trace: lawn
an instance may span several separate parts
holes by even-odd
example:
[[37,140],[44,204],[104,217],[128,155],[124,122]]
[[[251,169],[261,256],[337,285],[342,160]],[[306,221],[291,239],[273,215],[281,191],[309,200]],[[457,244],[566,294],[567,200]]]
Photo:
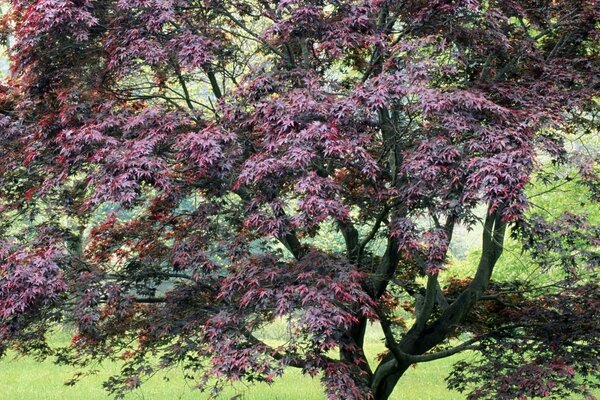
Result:
[[[119,366],[114,363],[107,363],[102,366],[98,375],[85,378],[74,387],[66,386],[62,384],[71,377],[74,370],[68,367],[54,365],[51,361],[39,362],[29,358],[12,359],[8,357],[0,360],[0,399],[21,400],[91,400],[110,399],[100,384],[106,377],[118,372]],[[227,390],[219,399],[229,399],[237,395],[239,400],[321,400],[325,398],[319,380],[304,376],[298,370],[290,368],[283,377],[271,385],[262,384],[253,386],[238,385]],[[399,400],[442,400],[465,399],[462,395],[446,390],[444,379],[452,363],[452,359],[445,359],[411,368],[402,379],[391,399]],[[191,389],[188,383],[184,381],[180,372],[174,370],[161,376],[156,376],[126,398],[129,400],[192,400],[205,399],[207,396]],[[372,358],[384,349],[384,344],[378,339],[379,333],[377,329],[372,329],[367,336],[366,352]],[[62,335],[65,341],[68,336]]]
[[[49,360],[41,363],[27,357],[17,358],[8,356],[0,360],[0,400],[110,400],[101,383],[109,376],[118,373],[119,365],[115,363],[104,363],[97,375],[85,378],[74,387],[64,385],[65,381],[71,378],[75,370],[68,367],[55,365]],[[395,400],[458,400],[465,399],[464,395],[447,390],[444,381],[454,361],[471,355],[463,354],[449,358],[423,364],[410,368],[402,378],[391,398]],[[233,398],[237,400],[321,400],[325,399],[319,380],[304,376],[297,369],[289,368],[283,377],[271,385],[261,384],[250,386],[240,384],[226,390],[218,399],[227,400]],[[156,376],[126,397],[127,400],[195,400],[206,399],[207,395],[192,389],[189,382],[184,381],[181,371],[173,370],[167,373]],[[382,334],[378,325],[370,328],[367,332],[365,350],[371,359],[384,350],[384,346],[380,338]],[[276,342],[280,327],[275,324],[268,332],[267,342]],[[56,335],[53,339],[56,344],[67,342],[69,338],[67,331]]]
[[[14,362],[4,360],[0,362],[0,376],[2,380],[0,387],[0,399],[23,400],[77,400],[110,399],[100,385],[104,377],[119,370],[117,365],[106,365],[99,375],[86,378],[74,387],[64,386],[63,382],[71,377],[71,369],[54,365],[50,362],[39,363],[29,359],[21,359]],[[235,395],[239,395],[239,399],[252,400],[321,400],[325,398],[318,380],[303,376],[296,369],[290,369],[282,378],[270,386],[264,384],[246,387],[240,385],[225,392],[219,399],[229,399]],[[442,360],[410,369],[404,377],[394,393],[392,399],[432,400],[465,399],[457,393],[448,391],[445,387],[444,377],[452,361]],[[207,398],[206,396],[190,389],[177,372],[173,371],[167,375],[171,379],[167,382],[157,376],[127,397],[128,400],[157,400],[168,399],[195,400]],[[370,345],[369,350],[376,351],[380,346]]]

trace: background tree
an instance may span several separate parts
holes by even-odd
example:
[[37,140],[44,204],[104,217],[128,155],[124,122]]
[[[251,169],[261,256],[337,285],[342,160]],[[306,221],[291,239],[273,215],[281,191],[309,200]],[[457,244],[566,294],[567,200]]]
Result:
[[[549,183],[564,178],[589,188],[589,202],[598,200],[597,152],[567,148],[563,135],[593,133],[598,82],[598,1],[356,0],[204,1],[15,0],[2,26],[11,38],[11,73],[0,96],[0,199],[3,239],[0,248],[0,344],[47,356],[46,334],[55,323],[73,323],[77,330],[69,347],[56,352],[61,362],[81,365],[119,355],[127,360],[122,375],[111,379],[106,387],[118,396],[158,370],[180,363],[202,389],[228,380],[271,381],[290,365],[314,376],[320,372],[329,399],[386,399],[410,364],[442,358],[469,349],[481,352],[480,365],[459,364],[449,383],[474,398],[555,397],[571,391],[585,395],[598,383],[599,317],[595,267],[598,263],[598,227],[579,214],[547,219],[529,213],[526,186],[536,174]],[[509,227],[540,267],[562,278],[540,289],[516,282],[489,284]],[[470,227],[482,224],[482,250],[473,277],[441,286],[439,277],[448,267],[448,251],[456,227]],[[368,320],[380,321],[389,351],[372,371],[361,348]],[[254,332],[279,317],[287,321],[291,335],[287,343],[273,348],[260,340]],[[320,246],[319,233],[333,229],[343,240],[343,249]],[[400,304],[414,313],[414,323],[405,329],[397,317]],[[545,164],[571,165],[568,175],[549,175]]]

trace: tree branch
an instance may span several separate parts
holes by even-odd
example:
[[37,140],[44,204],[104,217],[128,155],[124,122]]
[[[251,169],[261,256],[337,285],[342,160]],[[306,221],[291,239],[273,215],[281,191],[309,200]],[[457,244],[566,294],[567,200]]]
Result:
[[435,303],[437,292],[438,278],[437,274],[435,275],[429,275],[427,281],[426,290],[423,304],[420,309],[417,309],[416,317],[416,321],[414,327],[417,331],[421,331],[425,328],[426,324],[430,317]]
[[262,347],[268,351],[272,357],[276,360],[281,361],[287,366],[298,368],[304,368],[306,365],[306,361],[299,357],[291,357],[287,355],[283,354],[273,347],[267,344],[261,340],[255,337],[251,332],[245,330],[242,332],[251,345]]
[[214,72],[210,67],[205,67],[207,68],[204,68],[209,80],[213,93],[218,100],[222,97],[222,92],[220,88]]
[[346,222],[338,221],[338,225],[343,235],[346,247],[347,258],[352,262],[361,261],[357,259],[359,250],[358,249],[359,235],[357,230],[351,222]]
[[373,239],[379,230],[383,221],[389,213],[390,207],[386,204],[382,212],[378,215],[372,228],[368,235],[359,243],[357,257],[360,263],[360,260],[368,243]]
[[495,265],[502,252],[506,223],[502,221],[500,210],[488,214],[484,224],[482,253],[477,271],[469,286],[459,295],[457,299],[444,310],[439,318],[421,334],[418,330],[411,329],[403,339],[407,345],[419,351],[424,352],[440,343],[446,336],[451,327],[463,321],[486,289],[492,274]]
[[257,41],[266,46],[273,52],[282,58],[282,59],[287,60],[286,55],[273,46],[268,43],[259,36],[254,32],[246,27],[244,23],[238,19],[223,7],[222,11],[224,15],[228,18],[236,25],[252,37]]
[[475,349],[474,344],[482,339],[482,337],[475,337],[449,349],[429,354],[415,355],[404,352],[398,342],[396,341],[388,319],[384,315],[380,315],[380,322],[383,329],[386,340],[386,344],[396,359],[400,363],[409,363],[411,364],[423,362],[427,362],[449,357],[466,350]]

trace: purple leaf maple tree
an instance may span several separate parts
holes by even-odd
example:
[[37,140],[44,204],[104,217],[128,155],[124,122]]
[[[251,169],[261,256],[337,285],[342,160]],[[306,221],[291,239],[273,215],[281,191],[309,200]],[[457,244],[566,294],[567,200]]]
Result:
[[[271,382],[292,366],[320,379],[329,399],[387,399],[409,366],[471,350],[477,357],[457,363],[447,382],[473,399],[560,398],[573,393],[591,399],[600,381],[600,296],[597,284],[599,230],[583,215],[570,213],[552,219],[534,212],[525,189],[551,165],[570,167],[567,179],[587,187],[591,203],[599,199],[597,152],[569,148],[566,134],[598,130],[594,123],[599,85],[599,1],[551,0],[13,0],[0,25],[10,58],[10,71],[0,88],[0,354],[10,348],[83,368],[103,360],[122,359],[122,374],[110,378],[104,386],[119,398],[159,370],[180,366],[198,388],[214,394],[228,381]],[[561,277],[559,284],[537,287],[531,282],[496,282],[491,279],[509,231],[539,268]],[[445,282],[438,277],[452,267],[449,252],[458,227],[482,228],[480,258],[471,277]],[[369,321],[382,325],[387,351],[372,365],[364,351],[364,334]],[[277,345],[265,343],[257,332],[274,321],[285,321],[290,338]],[[55,350],[45,342],[50,330],[59,323],[75,327],[70,345]],[[321,239],[326,231],[340,246]]]

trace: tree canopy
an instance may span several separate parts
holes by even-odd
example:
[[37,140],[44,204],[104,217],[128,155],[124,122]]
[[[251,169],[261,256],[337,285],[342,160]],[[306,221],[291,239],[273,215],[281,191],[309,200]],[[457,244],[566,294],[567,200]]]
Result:
[[[216,390],[227,380],[272,381],[290,366],[312,376],[320,375],[329,399],[387,399],[408,366],[470,350],[478,353],[477,363],[458,363],[448,383],[473,399],[562,398],[567,392],[588,396],[599,383],[600,293],[596,284],[600,230],[595,222],[574,210],[556,215],[527,195],[531,181],[543,182],[550,190],[565,184],[580,187],[586,202],[599,201],[598,148],[588,137],[597,135],[600,5],[598,1],[534,0],[12,0],[2,26],[12,69],[0,88],[0,351],[13,348],[81,366],[118,356],[126,361],[121,375],[108,380],[106,388],[119,397],[159,369],[180,365],[201,389]],[[537,267],[555,279],[549,283],[491,280],[508,232]],[[482,228],[480,253],[472,276],[442,282],[439,277],[452,268],[449,251],[459,229]],[[362,349],[367,322],[379,321],[389,350],[372,370]],[[291,336],[283,345],[269,346],[255,332],[278,318],[287,322]],[[77,329],[68,348],[49,349],[47,332],[57,324],[71,324]],[[324,233],[338,237],[343,246],[327,246],[321,239]],[[401,309],[412,313],[413,319],[401,319]]]

